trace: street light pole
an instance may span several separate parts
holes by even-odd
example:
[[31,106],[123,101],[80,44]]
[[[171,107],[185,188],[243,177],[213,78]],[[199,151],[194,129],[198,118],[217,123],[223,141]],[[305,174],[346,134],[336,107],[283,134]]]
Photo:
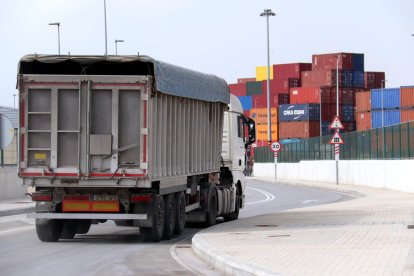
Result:
[[271,11],[273,10],[269,9],[265,9],[263,13],[260,14],[260,16],[266,16],[267,32],[267,109],[268,129],[268,144],[269,146],[272,140],[271,131],[271,118],[270,97],[270,57],[269,28],[269,16],[273,16],[277,15]]
[[60,56],[60,22],[55,22],[57,23],[49,23],[49,25],[53,26],[57,26],[58,32],[58,53]]
[[[335,57],[337,58],[336,63],[336,115],[338,119],[339,117],[339,54]],[[336,169],[336,184],[339,185],[339,157],[340,159],[339,152],[339,144],[335,144],[334,147],[335,153]],[[338,130],[337,130],[338,132],[340,131]]]
[[105,32],[105,57],[107,54],[107,26],[106,11],[106,0],[104,0],[104,16]]
[[116,39],[115,42],[115,46],[116,54],[117,56],[117,43],[125,42],[123,41],[125,40],[120,40]]

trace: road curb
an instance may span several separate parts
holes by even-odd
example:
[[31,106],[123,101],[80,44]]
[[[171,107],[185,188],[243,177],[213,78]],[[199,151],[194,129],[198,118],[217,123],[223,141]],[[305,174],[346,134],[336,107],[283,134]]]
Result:
[[269,271],[263,268],[252,265],[247,265],[244,263],[239,262],[230,256],[226,254],[220,254],[212,250],[205,242],[202,237],[204,233],[212,229],[206,229],[194,235],[192,239],[192,248],[195,254],[199,257],[206,263],[210,266],[228,275],[257,275],[261,276],[280,275]]

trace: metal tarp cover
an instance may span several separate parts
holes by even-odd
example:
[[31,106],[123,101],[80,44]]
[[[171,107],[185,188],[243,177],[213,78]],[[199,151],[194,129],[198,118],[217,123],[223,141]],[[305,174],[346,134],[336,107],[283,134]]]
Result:
[[[78,75],[93,74],[117,75],[116,70],[110,71],[111,64],[119,66],[125,65],[125,70],[133,69],[128,74],[146,74],[155,76],[155,86],[156,90],[166,94],[195,99],[212,102],[220,102],[229,104],[230,96],[228,85],[224,80],[214,75],[206,74],[184,68],[159,61],[147,56],[78,56],[56,55],[26,55],[20,60],[18,74],[54,74],[50,72],[59,72],[58,74]],[[74,63],[79,64],[79,67],[73,66],[69,66],[65,67],[65,64],[72,64]],[[48,70],[44,67],[54,67]],[[102,65],[99,71],[97,68]]]

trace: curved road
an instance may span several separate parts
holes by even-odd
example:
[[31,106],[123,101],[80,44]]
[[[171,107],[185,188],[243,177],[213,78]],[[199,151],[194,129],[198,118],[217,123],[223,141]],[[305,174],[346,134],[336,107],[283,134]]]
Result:
[[[49,275],[53,274],[66,275],[136,275],[140,274],[185,275],[199,274],[200,270],[206,274],[215,274],[207,271],[201,262],[188,255],[185,250],[190,251],[189,240],[200,228],[186,228],[182,235],[171,240],[154,244],[141,242],[139,238],[139,229],[130,227],[118,227],[111,222],[92,226],[90,232],[85,235],[78,235],[72,240],[63,240],[57,243],[42,243],[37,238],[33,224],[33,220],[26,219],[25,215],[0,217],[0,270],[2,275]],[[348,199],[349,197],[337,192],[305,187],[270,183],[254,180],[247,180],[246,205],[240,212],[240,219],[244,218],[288,209],[328,203]],[[184,263],[192,263],[190,268]],[[180,252],[181,247],[184,251]]]

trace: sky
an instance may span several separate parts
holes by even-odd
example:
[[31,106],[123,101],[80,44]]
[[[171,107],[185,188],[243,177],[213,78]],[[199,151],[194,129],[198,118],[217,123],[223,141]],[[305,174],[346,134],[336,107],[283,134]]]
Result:
[[[173,64],[224,78],[229,83],[234,83],[241,77],[255,77],[256,66],[267,65],[266,19],[259,15],[265,9],[270,9],[278,15],[269,18],[270,36],[270,64],[302,62],[311,62],[313,54],[344,52],[365,53],[365,71],[386,71],[387,87],[414,85],[414,50],[414,0],[349,0],[345,1],[329,0],[174,0],[106,0],[107,24],[107,54],[115,54],[115,39],[123,39],[125,43],[118,43],[118,54],[133,55],[137,54],[146,55]],[[58,54],[57,26],[48,26],[53,22],[60,22],[61,54],[82,55],[100,55],[105,53],[104,0],[0,0],[0,48],[0,106],[14,106],[17,66],[21,57],[27,54]]]

